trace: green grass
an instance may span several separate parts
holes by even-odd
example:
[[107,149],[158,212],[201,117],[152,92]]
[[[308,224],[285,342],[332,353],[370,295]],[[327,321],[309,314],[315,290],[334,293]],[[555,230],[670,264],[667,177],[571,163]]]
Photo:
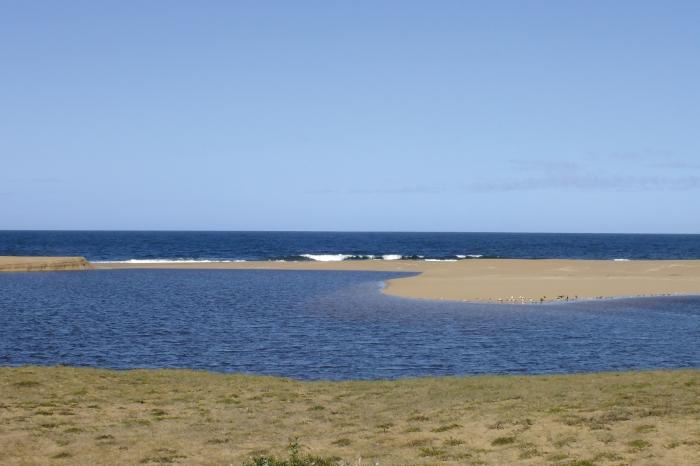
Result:
[[498,437],[494,439],[491,443],[492,445],[497,446],[509,445],[515,443],[516,439],[515,437],[510,436],[508,437]]
[[700,464],[700,370],[537,376],[492,376],[429,378],[392,381],[302,382],[279,378],[174,370],[116,371],[59,367],[0,368],[0,464],[113,465],[197,464],[247,466],[402,465],[541,465]]

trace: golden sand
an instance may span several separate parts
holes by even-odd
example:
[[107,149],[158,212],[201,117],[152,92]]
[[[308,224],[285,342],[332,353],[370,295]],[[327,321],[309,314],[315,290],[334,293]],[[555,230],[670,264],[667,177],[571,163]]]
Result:
[[310,270],[412,272],[418,275],[389,280],[385,292],[392,295],[414,298],[449,300],[531,303],[556,300],[590,299],[629,296],[653,296],[673,294],[700,294],[700,260],[613,261],[609,260],[549,260],[486,259],[434,262],[399,260],[395,261],[373,260],[330,262],[276,262],[268,261],[189,263],[152,263],[140,264],[126,263],[92,264],[81,257],[22,257],[0,256],[0,271],[37,271],[103,269],[241,269]]
[[132,268],[233,269],[316,270],[332,270],[414,272],[417,276],[390,280],[385,290],[388,294],[406,297],[430,299],[529,303],[543,301],[676,294],[700,294],[700,260],[613,261],[609,260],[536,260],[478,259],[452,262],[394,261],[291,262],[193,263],[137,264],[95,264],[98,269]]

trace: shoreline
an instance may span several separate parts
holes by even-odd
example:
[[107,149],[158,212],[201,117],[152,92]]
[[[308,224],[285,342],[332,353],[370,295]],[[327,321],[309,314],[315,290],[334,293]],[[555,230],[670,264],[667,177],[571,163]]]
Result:
[[145,269],[282,270],[408,272],[416,275],[387,280],[383,292],[389,295],[417,299],[524,304],[534,303],[675,295],[700,295],[700,260],[632,260],[628,261],[551,259],[468,259],[456,261],[388,260],[356,260],[325,262],[319,261],[282,262],[264,261],[226,262],[165,262],[133,263],[127,262],[91,263],[81,257],[16,257],[0,256],[0,271],[97,270]]
[[700,260],[650,260],[631,261],[546,259],[471,259],[451,262],[433,262],[409,260],[385,261],[380,260],[323,262],[270,262],[266,261],[187,263],[94,263],[96,269],[221,269],[364,271],[391,272],[410,272],[418,275],[387,280],[383,293],[394,296],[418,299],[504,303],[532,303],[634,297],[700,294]]

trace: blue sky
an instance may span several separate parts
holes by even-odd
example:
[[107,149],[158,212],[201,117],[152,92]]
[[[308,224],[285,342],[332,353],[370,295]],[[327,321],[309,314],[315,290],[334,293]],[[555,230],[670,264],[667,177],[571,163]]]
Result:
[[268,2],[4,1],[0,23],[0,229],[167,229],[629,232],[700,232],[700,2],[624,1],[444,1]]

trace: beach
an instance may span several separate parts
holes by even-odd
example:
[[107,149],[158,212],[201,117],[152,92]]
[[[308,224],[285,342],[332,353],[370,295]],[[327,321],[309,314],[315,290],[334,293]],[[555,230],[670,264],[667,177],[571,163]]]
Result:
[[422,299],[529,303],[563,300],[640,296],[679,295],[700,293],[700,260],[641,260],[637,261],[581,260],[474,259],[457,261],[367,260],[324,262],[275,262],[269,261],[186,263],[123,263],[95,264],[96,269],[147,268],[253,269],[288,270],[327,270],[413,272],[416,276],[389,280],[384,291],[390,295]]
[[2,256],[0,260],[0,271],[18,271],[148,269],[211,269],[308,270],[408,272],[417,275],[389,280],[384,290],[389,295],[421,299],[515,303],[535,303],[551,301],[621,297],[700,294],[700,260],[640,260],[630,261],[547,259],[539,260],[517,259],[478,259],[450,261],[388,260],[358,260],[323,262],[319,261],[287,262],[265,261],[230,262],[132,262],[90,263],[81,257],[14,257]]

